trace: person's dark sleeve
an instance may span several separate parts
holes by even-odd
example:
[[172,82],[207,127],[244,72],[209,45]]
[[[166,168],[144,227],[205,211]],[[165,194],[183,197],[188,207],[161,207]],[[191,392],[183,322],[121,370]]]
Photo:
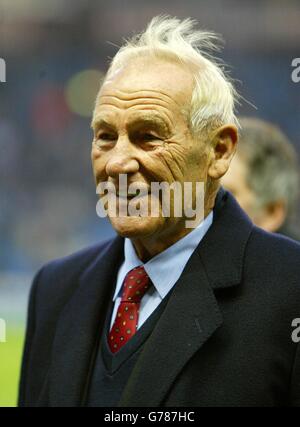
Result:
[[37,287],[40,277],[41,269],[36,275],[33,281],[29,297],[29,301],[27,319],[27,323],[25,341],[24,346],[19,388],[18,406],[23,407],[28,405],[26,405],[28,398],[27,393],[28,379],[30,374],[29,369],[30,364],[31,350],[34,340],[36,312],[36,301]]

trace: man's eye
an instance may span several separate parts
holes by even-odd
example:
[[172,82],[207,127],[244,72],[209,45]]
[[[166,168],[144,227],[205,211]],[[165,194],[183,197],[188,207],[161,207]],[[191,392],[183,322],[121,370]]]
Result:
[[114,134],[106,133],[101,133],[97,135],[97,139],[100,140],[107,141],[111,141],[115,140],[116,136]]
[[148,142],[146,141],[152,141],[160,139],[155,135],[150,133],[146,133],[141,135],[141,140]]

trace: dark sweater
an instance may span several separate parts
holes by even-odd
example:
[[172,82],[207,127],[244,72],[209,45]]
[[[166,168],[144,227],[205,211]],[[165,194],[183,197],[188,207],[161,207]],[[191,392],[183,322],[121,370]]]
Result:
[[112,313],[113,305],[112,303],[109,309],[106,318],[96,357],[91,379],[86,406],[93,407],[113,407],[118,405],[123,391],[127,383],[130,379],[131,373],[141,354],[148,338],[149,337],[165,307],[168,297],[168,295],[160,304],[131,339],[117,352],[113,354],[110,349],[107,341]]

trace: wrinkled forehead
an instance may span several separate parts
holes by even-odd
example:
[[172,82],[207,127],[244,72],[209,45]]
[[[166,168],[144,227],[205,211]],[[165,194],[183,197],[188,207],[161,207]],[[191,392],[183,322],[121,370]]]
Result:
[[149,96],[152,92],[156,98],[160,96],[164,99],[168,99],[172,103],[176,104],[181,108],[190,103],[194,84],[194,81],[191,72],[186,68],[176,63],[151,57],[147,58],[136,58],[123,65],[118,65],[113,68],[105,80],[98,95],[97,104],[101,103],[102,97],[111,96],[119,92],[130,95],[132,93],[136,94],[141,93],[141,97],[146,92]]

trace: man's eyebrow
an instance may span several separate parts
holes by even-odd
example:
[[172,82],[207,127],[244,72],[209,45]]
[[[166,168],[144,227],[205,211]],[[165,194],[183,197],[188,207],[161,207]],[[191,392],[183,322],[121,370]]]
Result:
[[101,127],[105,127],[107,128],[114,129],[114,126],[102,117],[100,116],[94,116],[91,122],[91,128],[93,129]]
[[[163,131],[170,132],[170,127],[168,122],[158,115],[144,115],[133,119],[127,124],[128,128],[136,128],[145,125],[158,128]],[[105,128],[115,129],[115,127],[101,116],[95,116],[92,120],[91,124],[91,128],[93,129],[101,127],[107,127]]]
[[162,118],[161,116],[155,115],[146,115],[139,117],[132,120],[128,125],[129,128],[135,128],[146,125],[147,126],[155,128],[159,128],[160,130],[168,132],[170,131],[170,127],[167,121]]

